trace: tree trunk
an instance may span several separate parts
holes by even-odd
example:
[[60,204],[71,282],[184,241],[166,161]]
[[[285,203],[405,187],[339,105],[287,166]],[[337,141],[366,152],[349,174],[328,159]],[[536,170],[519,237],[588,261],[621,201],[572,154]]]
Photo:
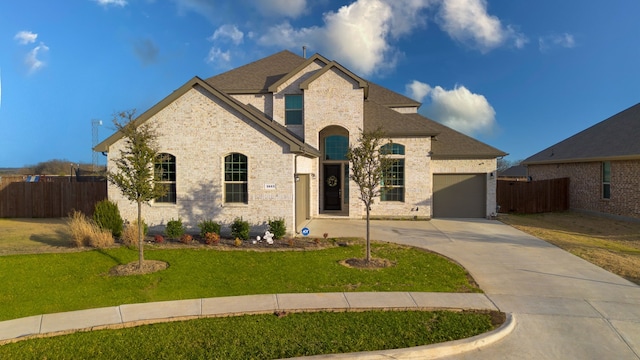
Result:
[[370,238],[370,208],[369,204],[366,204],[366,263],[370,262],[371,257]]
[[138,230],[138,236],[139,258],[139,269],[142,270],[144,259],[144,253],[143,234],[143,230],[141,214],[141,207],[142,203],[138,200],[138,218],[137,222]]

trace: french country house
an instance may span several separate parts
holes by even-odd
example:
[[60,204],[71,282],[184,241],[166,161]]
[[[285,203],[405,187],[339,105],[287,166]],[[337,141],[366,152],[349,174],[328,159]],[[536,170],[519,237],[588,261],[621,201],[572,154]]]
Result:
[[[357,185],[349,179],[349,164],[346,158],[347,147],[355,144],[361,132],[381,128],[392,142],[383,148],[395,161],[387,176],[388,188],[372,206],[371,215],[378,218],[487,217],[496,212],[496,159],[505,153],[418,114],[420,103],[362,78],[341,65],[318,54],[305,58],[288,51],[284,51],[207,79],[193,78],[134,120],[136,124],[150,122],[157,132],[162,161],[157,167],[170,190],[167,195],[154,201],[143,212],[146,223],[158,227],[173,219],[180,218],[193,229],[200,220],[212,219],[227,227],[236,218],[242,217],[258,230],[270,219],[283,218],[290,232],[299,231],[309,219],[320,216],[330,216],[361,219],[366,212],[358,196]],[[123,143],[121,134],[117,132],[96,146],[94,150],[108,153],[108,170],[114,170],[114,158],[119,156]],[[116,187],[108,185],[109,198],[117,202],[124,218],[134,219],[136,206],[125,199]]]
[[523,161],[532,180],[540,180],[566,177],[570,178],[569,193],[570,208],[574,209],[640,219],[640,103],[639,103],[564,140],[545,149]]

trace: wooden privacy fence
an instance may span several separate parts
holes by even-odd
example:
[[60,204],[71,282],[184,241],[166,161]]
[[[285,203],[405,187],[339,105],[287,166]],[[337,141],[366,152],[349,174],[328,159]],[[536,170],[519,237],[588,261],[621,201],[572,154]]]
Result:
[[107,198],[107,181],[91,182],[43,182],[7,181],[3,178],[0,182],[0,218],[55,218],[68,216],[71,211],[76,210],[92,216],[96,202]]
[[569,178],[554,179],[526,182],[498,180],[497,185],[497,203],[501,212],[506,213],[512,213],[527,214],[560,211],[564,211],[569,209]]

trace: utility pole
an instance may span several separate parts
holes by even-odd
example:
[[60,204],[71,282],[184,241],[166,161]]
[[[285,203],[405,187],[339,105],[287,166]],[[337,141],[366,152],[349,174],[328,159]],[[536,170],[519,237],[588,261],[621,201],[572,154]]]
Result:
[[92,121],[92,170],[94,174],[95,174],[97,170],[98,162],[99,157],[97,152],[93,150],[98,143],[99,139],[98,127],[102,125],[102,121],[97,119],[93,119]]

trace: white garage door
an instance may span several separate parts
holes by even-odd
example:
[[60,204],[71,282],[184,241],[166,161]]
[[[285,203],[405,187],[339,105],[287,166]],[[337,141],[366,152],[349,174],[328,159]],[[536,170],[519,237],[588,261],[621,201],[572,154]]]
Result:
[[434,174],[433,185],[433,217],[438,218],[482,218],[486,217],[486,174]]

